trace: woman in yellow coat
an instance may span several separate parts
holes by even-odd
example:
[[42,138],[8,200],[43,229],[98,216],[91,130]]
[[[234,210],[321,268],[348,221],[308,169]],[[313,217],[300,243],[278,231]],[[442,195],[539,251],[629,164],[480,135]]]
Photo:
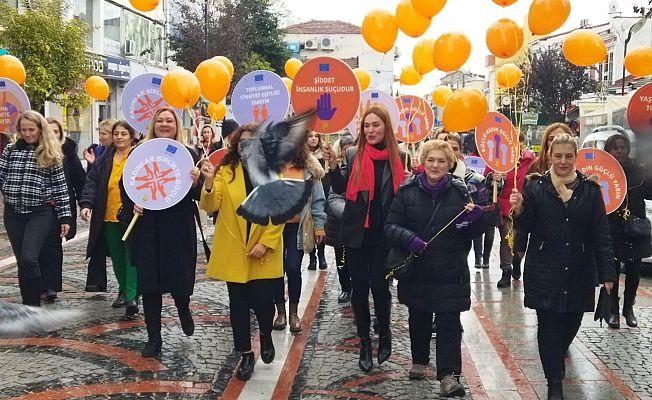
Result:
[[275,225],[262,226],[250,223],[236,214],[236,210],[253,189],[251,182],[241,161],[239,151],[239,141],[251,138],[251,134],[258,126],[254,124],[246,124],[237,129],[232,136],[230,150],[216,169],[208,161],[204,161],[201,170],[205,180],[201,195],[200,207],[209,213],[218,212],[214,234],[213,253],[218,256],[210,258],[207,269],[207,276],[226,282],[229,296],[230,317],[233,333],[235,350],[243,353],[235,375],[242,380],[248,380],[253,372],[255,360],[251,347],[250,336],[250,307],[254,310],[259,325],[261,358],[266,363],[271,363],[276,355],[271,336],[273,320],[275,311],[273,299],[276,279],[283,277],[283,253],[282,234],[284,225]]

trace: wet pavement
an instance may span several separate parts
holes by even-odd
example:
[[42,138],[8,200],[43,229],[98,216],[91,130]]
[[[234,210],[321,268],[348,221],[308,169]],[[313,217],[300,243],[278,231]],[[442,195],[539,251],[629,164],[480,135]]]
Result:
[[[323,271],[307,271],[307,258],[304,262],[304,285],[299,309],[303,319],[303,332],[297,336],[285,331],[272,333],[277,352],[276,360],[267,366],[258,359],[252,379],[245,384],[232,376],[240,357],[234,352],[228,314],[228,298],[225,284],[206,279],[203,254],[199,258],[195,291],[191,302],[196,328],[193,337],[183,336],[172,299],[165,297],[163,315],[163,350],[160,359],[142,359],[139,354],[146,338],[142,314],[132,319],[124,317],[124,310],[111,308],[117,289],[109,267],[109,294],[85,293],[86,263],[84,259],[86,224],[80,222],[80,239],[66,244],[64,262],[64,289],[56,303],[43,306],[54,309],[78,309],[86,313],[81,320],[59,331],[25,338],[0,339],[0,399],[219,399],[438,399],[439,388],[432,361],[425,381],[410,381],[406,375],[411,365],[406,308],[397,303],[393,286],[394,305],[392,311],[393,353],[389,361],[365,374],[357,368],[357,342],[350,304],[338,304],[339,287],[331,248],[327,252],[330,269]],[[472,270],[472,310],[461,315],[464,328],[462,381],[466,389],[466,399],[545,399],[546,387],[536,344],[536,314],[522,306],[522,281],[514,281],[510,289],[496,289],[499,276],[496,243],[489,270]],[[566,360],[567,372],[564,389],[567,399],[652,399],[652,329],[652,279],[643,277],[636,307],[640,328],[628,328],[622,320],[622,330],[603,328],[588,313]],[[16,269],[4,230],[0,220],[0,299],[20,302]],[[252,329],[254,351],[258,351],[258,333]],[[435,360],[433,340],[431,359]]]

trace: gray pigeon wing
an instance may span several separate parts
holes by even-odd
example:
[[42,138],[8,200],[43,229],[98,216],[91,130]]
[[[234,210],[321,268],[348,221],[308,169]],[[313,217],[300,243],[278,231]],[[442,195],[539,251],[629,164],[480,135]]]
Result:
[[253,223],[264,226],[269,224],[278,225],[284,223],[291,218],[301,212],[306,205],[312,192],[313,183],[311,180],[280,179],[275,181],[256,187],[249,195],[237,210],[237,214],[241,216],[245,219]]
[[281,122],[265,126],[264,130],[260,137],[264,155],[270,170],[279,172],[284,165],[295,157],[300,148],[304,145],[306,136],[308,132],[308,126],[315,114],[314,110],[302,113]]
[[276,179],[275,174],[271,174],[265,158],[261,141],[259,137],[254,137],[254,138],[241,141],[239,150],[241,159],[244,166],[254,187],[264,184]]

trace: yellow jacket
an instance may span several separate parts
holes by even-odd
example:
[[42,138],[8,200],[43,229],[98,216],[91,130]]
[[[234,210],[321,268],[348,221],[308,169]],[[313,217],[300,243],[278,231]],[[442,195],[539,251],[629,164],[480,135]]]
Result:
[[[216,172],[212,190],[208,193],[204,187],[201,193],[200,207],[210,213],[219,211],[215,227],[213,239],[212,255],[207,267],[207,276],[228,282],[245,283],[253,280],[279,278],[283,276],[283,250],[282,233],[285,225],[273,225],[263,226],[252,224],[248,240],[246,239],[247,221],[235,212],[246,197],[246,191],[242,165],[238,164],[235,170],[235,179],[231,182],[233,175],[230,166],[223,166]],[[263,244],[269,249],[261,260],[246,255],[257,243]]]

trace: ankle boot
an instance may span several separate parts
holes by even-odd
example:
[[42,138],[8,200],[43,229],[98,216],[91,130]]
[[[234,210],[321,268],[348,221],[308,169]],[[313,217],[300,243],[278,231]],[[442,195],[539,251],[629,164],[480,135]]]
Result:
[[391,334],[391,330],[389,330],[384,334],[379,335],[378,359],[378,364],[380,365],[389,359],[392,352]]
[[265,334],[260,333],[260,344],[261,358],[264,363],[267,364],[271,363],[275,357],[275,350],[272,338],[271,333]]
[[298,333],[302,331],[301,322],[300,318],[298,316],[298,304],[294,303],[289,303],[289,314],[288,321],[291,333]]
[[309,270],[316,270],[317,266],[316,247],[309,253],[309,264],[307,268]]
[[255,360],[254,353],[250,351],[242,354],[242,357],[238,365],[236,372],[236,377],[242,381],[246,381],[250,379],[252,374],[254,370]]
[[273,323],[273,329],[276,330],[284,330],[287,324],[287,320],[285,307],[285,303],[283,302],[281,303],[277,303],[276,306],[277,312],[277,316]]
[[633,312],[633,307],[629,306],[624,306],[622,312],[622,314],[626,321],[626,324],[630,327],[636,327],[638,326],[637,321],[637,319]]
[[561,379],[548,379],[548,393],[547,400],[563,400],[563,394],[562,383]]
[[148,332],[148,340],[141,352],[141,356],[146,358],[155,357],[160,355],[162,346],[162,339],[159,331],[158,333],[152,333]]
[[503,269],[502,272],[502,276],[500,280],[498,281],[497,286],[499,288],[506,288],[511,286],[512,270],[511,268],[507,269]]
[[358,364],[360,369],[365,372],[371,372],[373,367],[373,363],[371,343],[371,339],[368,337],[360,338],[360,347],[359,362]]
[[608,323],[609,328],[616,329],[620,328],[619,302],[619,298],[616,292],[612,290],[611,296],[612,304],[612,312],[609,318]]
[[194,332],[195,327],[191,312],[189,307],[185,307],[178,310],[178,314],[179,318],[182,328],[182,330],[186,336],[192,336]]

